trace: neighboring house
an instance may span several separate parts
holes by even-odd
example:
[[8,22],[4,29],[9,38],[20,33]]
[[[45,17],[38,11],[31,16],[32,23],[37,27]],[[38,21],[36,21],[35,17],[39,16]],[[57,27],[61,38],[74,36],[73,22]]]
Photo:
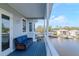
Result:
[[63,29],[59,29],[61,30],[57,30],[57,36],[62,37],[68,37],[70,33],[68,32],[70,31]]
[[52,34],[54,35],[52,36],[56,35],[57,37],[70,38],[75,38],[79,36],[79,30],[69,30],[62,29],[58,30],[54,30]]
[[70,31],[70,36],[72,36],[74,38],[78,36],[79,36],[79,30],[70,30],[69,33]]
[[69,30],[62,29],[58,30],[52,30],[52,32],[49,32],[49,37],[56,38],[60,37],[63,38],[74,38],[79,37],[79,30]]
[[63,29],[59,29],[61,30],[52,30],[52,32],[49,32],[49,36],[57,38],[58,37],[68,37],[70,33],[68,32],[70,31]]
[[47,34],[50,36],[48,37],[57,38],[57,30],[53,30]]

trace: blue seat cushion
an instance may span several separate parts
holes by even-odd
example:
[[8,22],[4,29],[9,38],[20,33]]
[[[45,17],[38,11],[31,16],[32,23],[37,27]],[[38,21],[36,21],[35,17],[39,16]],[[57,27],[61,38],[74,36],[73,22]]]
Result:
[[15,45],[20,44],[21,44],[25,45],[30,46],[33,42],[32,38],[28,38],[27,35],[22,35],[24,36],[21,36],[15,39]]
[[16,38],[16,43],[26,44],[27,38],[27,36],[23,36]]

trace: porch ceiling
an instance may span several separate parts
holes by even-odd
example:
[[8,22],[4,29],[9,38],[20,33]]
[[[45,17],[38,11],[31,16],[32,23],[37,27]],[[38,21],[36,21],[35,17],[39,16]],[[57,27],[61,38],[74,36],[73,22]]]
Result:
[[44,19],[44,18],[46,14],[46,3],[10,3],[7,5],[9,5],[13,8],[24,16],[29,19]]

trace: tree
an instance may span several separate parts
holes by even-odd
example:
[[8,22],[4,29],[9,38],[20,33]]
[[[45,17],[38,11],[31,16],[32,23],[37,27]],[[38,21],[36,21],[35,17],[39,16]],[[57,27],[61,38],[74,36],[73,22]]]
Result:
[[63,28],[60,26],[55,26],[57,27],[53,28],[53,30],[58,30]]
[[79,27],[72,27],[66,26],[64,27],[63,28],[63,29],[70,30],[79,30]]
[[44,27],[40,25],[36,28],[36,32],[44,33],[42,32],[44,32]]
[[49,32],[53,31],[52,30],[52,26],[49,26],[48,29]]
[[3,23],[2,24],[2,33],[7,33],[11,30],[10,29],[5,27]]

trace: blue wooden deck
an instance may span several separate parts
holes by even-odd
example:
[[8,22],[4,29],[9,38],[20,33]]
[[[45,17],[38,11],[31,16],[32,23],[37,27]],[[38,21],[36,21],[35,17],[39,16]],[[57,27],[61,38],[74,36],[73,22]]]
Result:
[[34,42],[33,45],[30,46],[27,50],[21,51],[15,51],[8,55],[11,56],[46,56],[46,50],[45,46],[44,41],[40,41],[38,42]]

